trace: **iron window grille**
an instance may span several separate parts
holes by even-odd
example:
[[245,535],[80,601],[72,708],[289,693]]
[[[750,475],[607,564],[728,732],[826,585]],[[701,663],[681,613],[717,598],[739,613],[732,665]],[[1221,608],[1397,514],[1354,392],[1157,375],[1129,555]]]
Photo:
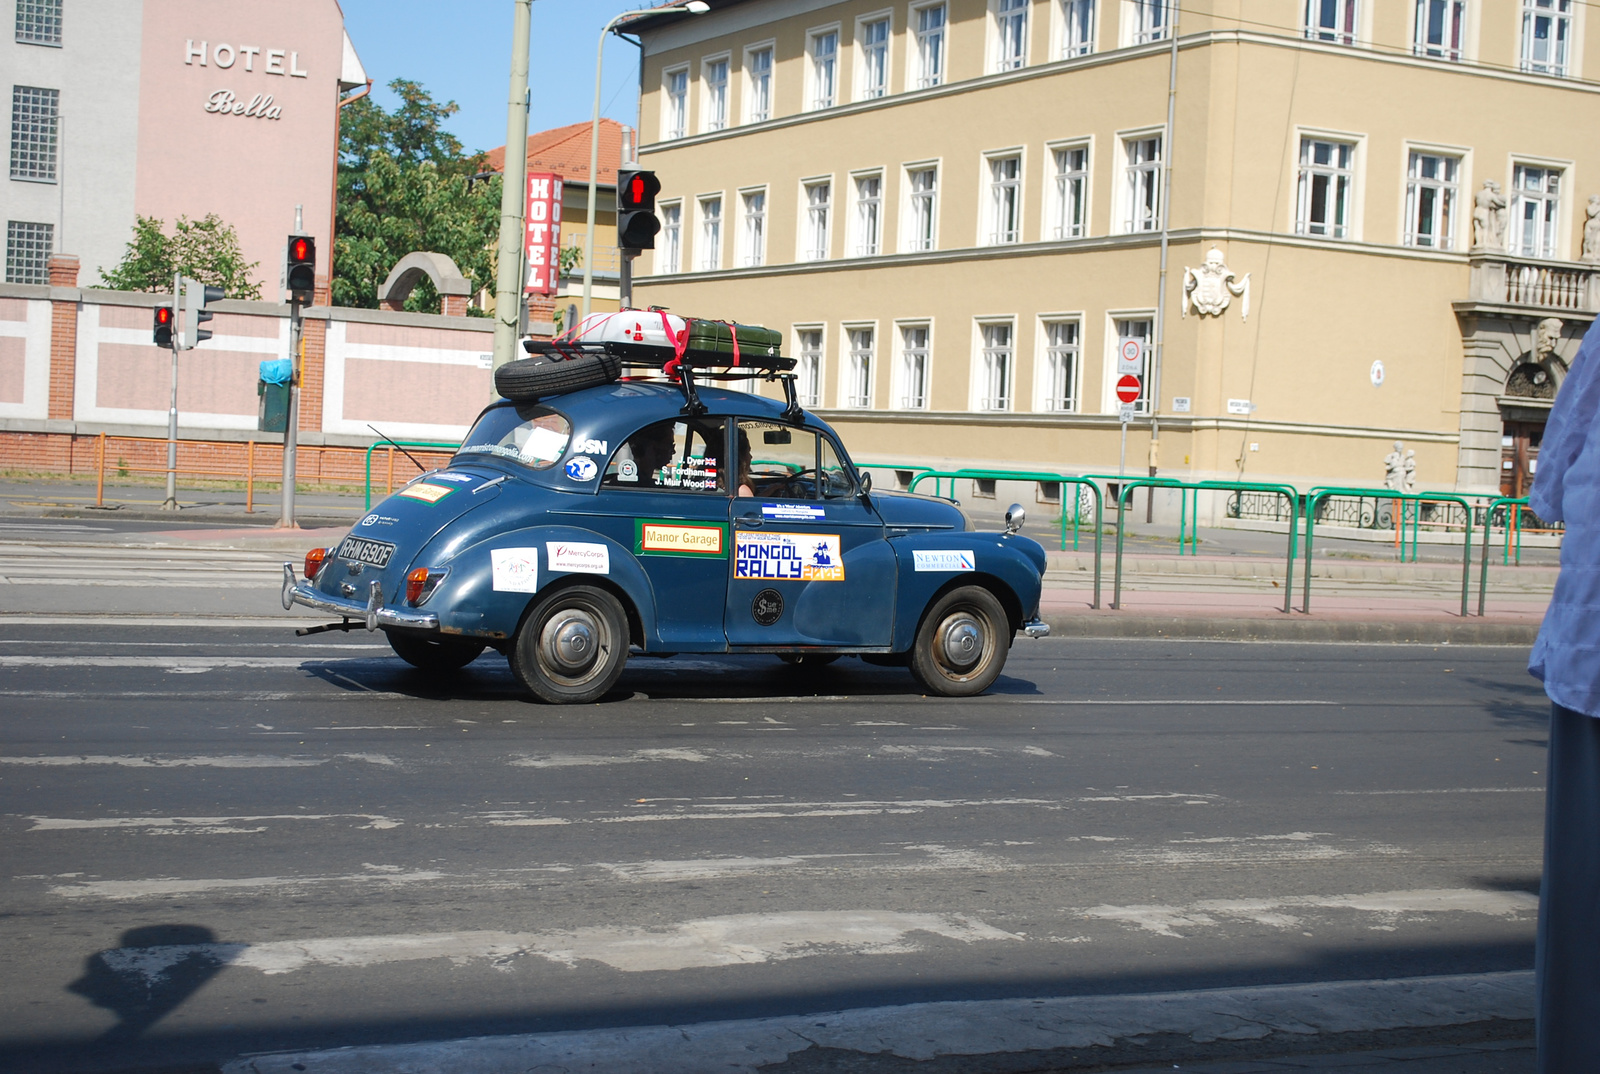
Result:
[[1020,204],[1021,158],[1017,156],[990,158],[990,216],[989,245],[1013,244],[1020,241]]
[[823,334],[820,329],[804,329],[798,331],[798,359],[796,371],[796,385],[797,399],[802,406],[814,408],[820,405],[820,392]]
[[1001,71],[1018,69],[1026,65],[1028,7],[1030,0],[998,0],[996,11],[997,47],[994,70]]
[[858,98],[864,100],[884,97],[888,90],[888,51],[890,32],[890,21],[886,18],[861,24],[859,32],[859,41],[861,52],[862,77]]
[[856,256],[876,256],[880,251],[881,239],[882,177],[875,175],[856,177],[856,238],[854,249]]
[[829,255],[829,248],[831,205],[831,182],[825,181],[806,184],[805,188],[807,205],[805,230],[804,259],[810,261],[825,260]]
[[756,191],[743,194],[744,224],[744,264],[748,267],[761,266],[765,261],[765,251],[766,195],[764,191]]
[[701,220],[701,245],[699,266],[703,271],[718,270],[721,266],[721,243],[722,197],[702,198],[699,203]]
[[983,343],[982,354],[982,393],[979,400],[979,409],[985,411],[1006,411],[1012,408],[1013,327],[1010,323],[981,325]]
[[916,9],[916,56],[917,68],[914,82],[915,88],[930,88],[942,85],[944,72],[947,11],[945,3],[939,3]]
[[1130,138],[1124,143],[1127,158],[1126,173],[1127,212],[1124,219],[1124,229],[1128,232],[1160,230],[1161,205],[1160,177],[1162,164],[1161,137]]
[[705,127],[708,132],[724,130],[728,124],[728,84],[729,62],[726,58],[707,62],[704,68],[704,76],[706,91],[706,108]]
[[904,409],[927,409],[927,403],[929,330],[927,326],[906,326],[902,330],[901,377],[900,406]]
[[688,110],[687,105],[689,75],[687,69],[683,69],[666,73],[666,125],[665,138],[670,139],[682,138],[686,135]]
[[1095,0],[1062,0],[1062,26],[1063,34],[1060,52],[1062,59],[1091,54],[1094,50],[1095,16]]
[[1042,401],[1042,409],[1054,412],[1072,412],[1078,409],[1077,391],[1079,352],[1079,324],[1075,321],[1056,321],[1045,324],[1046,342],[1045,394]]
[[749,122],[760,122],[771,118],[771,93],[773,50],[769,47],[750,52],[748,58],[748,73],[750,88],[750,98],[748,108]]
[[1076,146],[1054,150],[1055,171],[1054,182],[1055,187],[1054,238],[1062,239],[1083,237],[1086,233],[1086,203],[1088,172],[1088,146]]
[[681,271],[682,209],[681,204],[660,205],[660,218],[662,222],[661,239],[659,246],[659,271],[663,274],[674,274]]
[[936,239],[937,204],[937,169],[931,168],[910,170],[909,175],[910,196],[908,200],[909,222],[907,249],[911,251],[934,250]]
[[838,34],[836,30],[813,34],[810,39],[812,67],[812,88],[811,109],[825,109],[835,105],[837,98],[837,66]]
[[872,384],[875,332],[872,328],[848,329],[849,341],[849,357],[847,395],[847,405],[856,408],[870,408],[872,404]]

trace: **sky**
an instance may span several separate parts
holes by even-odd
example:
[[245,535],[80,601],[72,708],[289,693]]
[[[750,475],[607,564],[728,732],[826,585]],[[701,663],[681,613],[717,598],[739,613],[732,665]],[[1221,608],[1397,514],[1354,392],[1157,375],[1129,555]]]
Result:
[[[395,78],[420,82],[436,101],[456,101],[461,111],[446,125],[469,152],[505,145],[513,12],[513,0],[340,0],[348,33],[373,85],[374,100],[390,109],[398,102],[384,87]],[[530,85],[533,103],[528,128],[530,133],[592,119],[596,48],[601,29],[614,14],[652,4],[650,0],[534,0],[531,10]],[[611,35],[605,47],[601,100],[603,115],[631,126],[636,124],[639,49],[627,41]]]

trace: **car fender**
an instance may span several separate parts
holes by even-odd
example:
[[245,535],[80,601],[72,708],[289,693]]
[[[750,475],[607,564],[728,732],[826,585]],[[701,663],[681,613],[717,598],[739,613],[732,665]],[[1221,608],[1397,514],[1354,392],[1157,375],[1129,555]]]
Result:
[[910,649],[925,611],[946,590],[960,584],[978,584],[994,590],[1012,618],[1013,629],[1038,610],[1045,557],[1042,547],[1029,538],[1014,534],[966,531],[912,534],[889,539],[899,561],[900,584],[893,638],[895,652]]

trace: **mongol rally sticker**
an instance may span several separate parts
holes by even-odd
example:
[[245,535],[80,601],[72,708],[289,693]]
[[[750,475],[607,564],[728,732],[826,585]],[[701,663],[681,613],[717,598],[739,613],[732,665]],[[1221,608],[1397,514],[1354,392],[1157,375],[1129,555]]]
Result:
[[726,557],[726,525],[712,523],[695,523],[665,520],[641,520],[636,521],[636,553],[644,555],[705,556]]
[[975,571],[975,553],[971,550],[914,550],[914,572],[968,572]]
[[758,533],[740,531],[736,536],[734,578],[753,580],[842,581],[845,577],[838,535],[818,534]]
[[454,487],[423,482],[417,482],[397,492],[399,496],[415,499],[432,504],[456,491]]

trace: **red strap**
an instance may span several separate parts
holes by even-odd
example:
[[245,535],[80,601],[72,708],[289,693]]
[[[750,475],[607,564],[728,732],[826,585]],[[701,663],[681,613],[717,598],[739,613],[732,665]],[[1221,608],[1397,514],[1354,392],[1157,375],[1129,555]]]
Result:
[[732,322],[727,322],[730,332],[732,346],[733,366],[737,368],[740,364],[740,350],[737,335],[737,326]]
[[688,321],[685,319],[685,329],[680,333],[674,333],[667,315],[665,311],[658,311],[662,321],[665,336],[672,343],[674,350],[674,358],[663,364],[663,371],[669,378],[676,379],[682,362],[682,358],[687,348],[688,336]]

